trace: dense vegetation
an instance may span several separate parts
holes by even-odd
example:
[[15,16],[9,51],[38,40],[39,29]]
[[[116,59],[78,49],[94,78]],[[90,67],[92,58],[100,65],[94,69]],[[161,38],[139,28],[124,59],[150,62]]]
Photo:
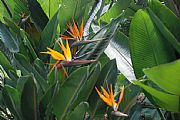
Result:
[[0,118],[6,120],[67,120],[101,119],[116,120],[176,120],[180,119],[180,62],[179,58],[180,52],[180,2],[176,0],[80,0],[0,0],[0,80],[1,84],[0,95]]

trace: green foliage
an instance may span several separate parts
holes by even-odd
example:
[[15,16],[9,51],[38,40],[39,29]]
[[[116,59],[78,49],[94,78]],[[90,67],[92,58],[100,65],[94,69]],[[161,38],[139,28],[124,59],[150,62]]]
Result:
[[[47,46],[57,51],[63,55],[67,54],[58,43],[61,39],[67,49],[67,47],[60,34],[72,37],[71,33],[73,29],[68,28],[67,23],[73,24],[73,18],[79,29],[83,18],[85,24],[89,24],[87,22],[100,1],[82,0],[7,0],[1,0],[0,3],[0,119],[31,120],[67,120],[106,119],[121,120],[154,119],[174,119],[179,110],[180,83],[179,74],[180,63],[179,58],[180,49],[179,40],[180,18],[173,13],[178,13],[174,6],[178,6],[176,1],[175,3],[164,0],[165,5],[157,0],[142,1],[122,0],[108,0],[102,1],[102,6],[93,19],[92,23],[90,23],[89,36],[82,36],[88,38],[88,40],[80,39],[69,40],[70,48],[72,59],[57,61],[52,56],[41,54],[46,51]],[[117,99],[123,85],[125,86],[125,94],[119,107],[118,111],[128,114],[128,117],[119,117],[118,113],[115,115],[111,114],[113,107],[108,107],[98,95],[94,88],[102,86],[107,89],[109,84],[112,84],[115,99]],[[171,114],[169,118],[165,114]],[[77,29],[73,32],[77,34]]]
[[136,77],[138,78],[143,76],[143,72],[142,69],[145,68],[155,66],[161,64],[166,63],[172,60],[173,60],[173,51],[170,49],[167,48],[169,47],[167,43],[162,40],[165,38],[163,38],[154,25],[150,17],[146,11],[142,10],[138,10],[135,15],[131,23],[129,35],[129,43],[131,55],[133,66],[135,73]]
[[180,94],[180,90],[178,82],[179,83],[180,81],[179,74],[178,70],[179,72],[180,66],[180,60],[177,60],[177,61],[167,64],[162,65],[148,69],[145,69],[143,70],[145,74],[146,74],[148,78],[158,85],[160,87],[168,92],[179,96]]
[[132,0],[119,0],[114,4],[116,5],[112,5],[114,6],[110,8],[100,19],[108,23],[110,23],[110,20],[117,17],[118,16],[124,11],[122,10],[126,10],[130,4]]
[[150,94],[153,96],[154,100],[156,103],[158,105],[163,108],[165,108],[165,109],[170,111],[177,112],[179,111],[179,96],[177,96],[165,93],[157,90],[141,83],[140,81],[136,81],[135,84],[140,86]]

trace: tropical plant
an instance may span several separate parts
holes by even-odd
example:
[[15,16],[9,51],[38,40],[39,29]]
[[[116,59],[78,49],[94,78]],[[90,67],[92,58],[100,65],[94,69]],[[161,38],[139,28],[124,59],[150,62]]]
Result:
[[180,52],[180,38],[179,34],[180,26],[180,20],[179,18],[180,8],[178,0],[167,0],[100,0],[43,0],[0,0],[0,80],[1,84],[0,95],[0,119],[9,120],[13,119],[18,120],[78,120],[97,119],[130,120],[146,119],[155,120],[159,119],[168,120],[180,119],[180,79],[179,75],[180,67],[180,62],[179,58]]

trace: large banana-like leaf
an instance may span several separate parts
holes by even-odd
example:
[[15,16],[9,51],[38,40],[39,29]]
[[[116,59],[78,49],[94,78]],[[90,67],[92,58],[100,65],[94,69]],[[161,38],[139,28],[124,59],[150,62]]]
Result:
[[41,34],[41,38],[39,42],[39,52],[47,50],[46,49],[46,47],[51,46],[53,42],[54,40],[55,42],[55,37],[57,33],[57,29],[58,23],[57,16],[59,11],[56,12],[56,13],[50,21],[49,21],[44,29]]
[[133,70],[131,61],[129,48],[128,43],[128,37],[124,35],[124,34],[119,31],[117,31],[114,36],[110,42],[110,43],[106,49],[105,50],[106,55],[111,59],[112,59],[116,58],[117,62],[117,66],[121,73],[130,81],[135,80],[136,78],[134,74],[134,71]]
[[100,19],[108,23],[110,23],[110,20],[113,18],[117,18],[122,12],[122,11],[127,9],[130,4],[132,0],[116,0],[118,1],[114,3],[116,4],[112,5],[114,6],[110,8]]
[[121,19],[121,17],[116,18],[118,19],[112,20],[112,22],[104,27],[96,33],[92,39],[92,40],[101,39],[103,40],[100,41],[95,43],[91,43],[82,47],[78,53],[78,56],[82,56],[81,59],[98,59],[108,45],[116,30],[118,26]]
[[30,14],[32,19],[35,24],[35,25],[39,32],[43,31],[43,30],[48,22],[50,20],[48,18],[42,9],[39,3],[35,0],[27,0],[28,2],[28,6],[31,13],[32,14]]
[[180,67],[180,60],[178,60],[176,61],[171,63],[158,66],[151,68],[142,70],[144,71],[144,72],[150,80],[157,84],[157,85],[168,92],[173,93],[171,94],[179,95],[180,97],[180,79],[179,75]]
[[63,120],[66,115],[70,109],[69,109],[73,103],[77,96],[80,91],[80,90],[84,85],[86,83],[88,72],[88,67],[83,67],[78,69],[72,73],[71,74],[62,84],[59,88],[59,89],[54,99],[53,104],[53,110],[58,119],[59,120]]
[[64,119],[69,120],[74,120],[72,119],[77,120],[81,120],[85,119],[86,112],[88,108],[88,103],[87,102],[83,102],[79,104],[74,110],[75,111],[73,111]]
[[7,27],[0,21],[0,40],[4,43],[5,47],[7,47],[8,48],[10,52],[14,53],[19,52],[18,40],[14,37]]
[[4,54],[0,51],[0,65],[3,67],[5,68],[3,69],[14,70],[13,66],[11,65],[9,61]]
[[152,19],[154,23],[155,23],[157,27],[164,37],[164,39],[165,37],[167,41],[168,39],[168,41],[178,52],[180,55],[180,43],[174,36],[166,27],[165,25],[164,27],[164,25],[157,16],[153,13],[151,9],[147,8],[148,12]]
[[165,109],[170,111],[177,112],[179,111],[179,106],[180,108],[179,103],[179,96],[174,95],[170,94],[160,91],[157,90],[144,84],[140,81],[137,81],[133,82],[137,85],[139,85],[141,87],[151,95],[155,98],[153,99],[156,103],[157,105]]
[[94,88],[98,78],[100,74],[100,64],[97,64],[92,71],[92,73],[91,71],[88,77],[88,80],[87,81],[81,90],[78,96],[73,105],[73,108],[79,104],[83,101],[87,101]]
[[85,16],[85,12],[86,14],[88,13],[90,8],[88,7],[90,7],[89,4],[93,1],[89,0],[62,0],[61,5],[59,9],[58,19],[60,26],[62,34],[66,29],[68,27],[66,26],[67,22],[71,20],[72,18],[76,20],[78,19],[82,20],[83,17],[87,17]]
[[5,104],[16,119],[21,120],[22,120],[22,117],[20,113],[20,99],[19,92],[17,91],[18,90],[8,85],[5,85],[2,92],[2,96],[5,103]]
[[52,1],[46,0],[47,1],[41,0],[37,0],[41,6],[43,10],[49,18],[50,20],[52,18],[59,8],[60,4],[62,0],[50,0]]
[[174,51],[172,51],[171,47],[164,39],[154,25],[147,12],[143,10],[138,10],[138,11],[135,15],[131,23],[129,35],[129,44],[132,61],[135,74],[137,78],[141,77],[144,75],[142,71],[143,68],[146,68],[154,66],[161,64],[166,63],[173,60],[174,58]]
[[24,84],[24,86],[22,90],[21,99],[21,111],[24,119],[29,120],[38,120],[38,111],[37,113],[38,108],[37,103],[38,105],[37,100],[37,90],[35,82],[32,76],[29,76]]
[[36,70],[29,62],[26,58],[26,57],[21,54],[15,54],[15,57],[14,62],[17,68],[20,69],[23,75],[30,75],[28,74],[33,73],[35,78],[36,79],[38,84],[40,87],[42,91],[47,91],[45,90],[49,87],[48,86],[46,79],[41,76],[39,72],[38,74],[38,70],[37,72]]
[[[178,41],[180,41],[180,37],[179,33],[180,27],[180,19],[169,9],[159,1],[157,0],[149,0],[148,4],[151,9],[161,21],[167,28],[171,31]],[[172,0],[171,3],[173,3]]]
[[31,59],[33,62],[37,57],[37,56],[33,47],[31,43],[28,38],[27,33],[19,27],[13,22],[9,19],[5,17],[4,16],[4,20],[8,26],[11,31],[14,32],[15,35],[18,40],[20,45],[19,44],[20,50],[19,52],[25,55],[29,54],[29,57],[28,55],[29,59]]

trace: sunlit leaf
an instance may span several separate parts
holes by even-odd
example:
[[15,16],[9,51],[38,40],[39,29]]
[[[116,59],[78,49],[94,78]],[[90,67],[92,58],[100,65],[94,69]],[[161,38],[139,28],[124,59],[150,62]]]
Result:
[[143,76],[143,72],[142,69],[145,68],[154,66],[172,61],[174,58],[175,60],[174,52],[171,47],[164,39],[158,31],[151,20],[151,19],[147,12],[143,10],[138,10],[135,15],[131,23],[129,35],[129,44],[132,62],[136,77],[138,78]]
[[179,72],[180,70],[180,60],[178,60],[176,61],[171,63],[158,66],[152,68],[146,69],[143,70],[145,74],[146,74],[148,78],[158,85],[160,87],[168,92],[173,93],[171,94],[179,95],[180,97],[180,86],[179,88],[180,82]]

